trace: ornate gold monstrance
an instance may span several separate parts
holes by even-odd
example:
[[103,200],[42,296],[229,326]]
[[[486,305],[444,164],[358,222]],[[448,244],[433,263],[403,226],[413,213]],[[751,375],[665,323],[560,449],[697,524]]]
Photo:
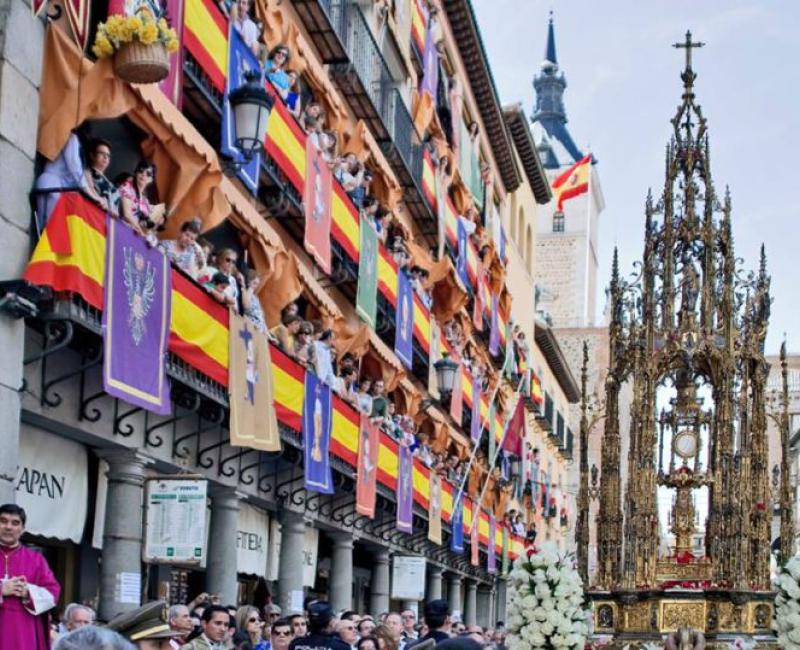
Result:
[[[666,180],[661,198],[646,197],[644,257],[632,281],[621,279],[615,250],[610,288],[609,367],[605,389],[605,428],[602,443],[597,532],[598,572],[588,594],[595,606],[595,632],[612,634],[627,641],[652,639],[686,625],[704,633],[711,642],[722,642],[727,635],[770,639],[774,595],[770,587],[770,554],[772,506],[767,461],[765,390],[769,367],[763,355],[770,308],[770,284],[763,247],[759,272],[743,274],[734,255],[729,192],[720,201],[712,183],[707,123],[695,98],[691,51],[700,46],[687,31],[685,43],[675,45],[686,50],[682,100],[672,121],[673,135],[666,151]],[[589,507],[586,372],[584,368],[581,434],[581,477],[577,536],[579,569],[588,579]],[[626,484],[622,486],[619,393],[625,382],[633,387]],[[782,532],[792,530],[793,500],[789,488],[781,491]],[[672,497],[665,527],[659,524],[659,495]],[[791,534],[780,543],[782,560],[793,554]]]

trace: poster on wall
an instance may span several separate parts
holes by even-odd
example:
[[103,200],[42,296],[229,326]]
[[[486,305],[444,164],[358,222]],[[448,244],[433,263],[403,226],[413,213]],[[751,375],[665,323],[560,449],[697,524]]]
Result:
[[16,478],[16,503],[26,510],[27,516],[26,530],[35,535],[81,543],[87,512],[88,488],[88,463],[86,447],[78,443],[23,424],[20,431],[19,461]]
[[174,563],[201,564],[205,558],[207,505],[207,481],[194,479],[157,479],[146,481],[145,526],[145,544],[143,550],[143,561],[151,563],[167,562]]
[[391,591],[391,598],[402,600],[423,600],[426,581],[426,558],[419,556],[410,556],[394,555],[393,560],[393,569]]
[[266,512],[246,503],[241,503],[238,515],[237,538],[237,572],[262,577],[266,576],[268,559],[270,518]]

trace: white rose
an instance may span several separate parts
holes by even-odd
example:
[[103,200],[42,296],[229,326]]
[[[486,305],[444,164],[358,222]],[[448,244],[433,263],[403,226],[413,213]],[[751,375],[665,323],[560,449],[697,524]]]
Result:
[[556,566],[552,565],[546,571],[547,580],[551,582],[555,582],[559,581],[560,575],[559,569]]
[[552,645],[556,648],[564,648],[568,647],[566,637],[563,635],[558,634],[553,636],[551,640]]
[[536,597],[541,599],[548,598],[552,595],[549,587],[547,583],[537,583],[534,589],[534,593]]
[[543,634],[537,631],[532,635],[530,640],[532,645],[541,647],[545,645],[546,640]]
[[800,580],[800,559],[796,555],[788,562],[784,568],[787,572],[788,571],[795,580]]
[[548,637],[553,634],[555,629],[553,625],[548,621],[546,621],[541,624],[540,628],[540,632],[546,637]]
[[531,609],[537,606],[537,598],[533,595],[529,595],[523,598],[522,598],[520,603],[522,608],[527,609]]
[[791,641],[795,644],[800,644],[800,630],[796,629],[792,629],[788,631],[787,635],[790,641]]
[[548,612],[555,610],[555,601],[550,598],[546,598],[541,601],[541,605],[543,609],[544,609]]
[[786,624],[795,627],[800,628],[800,613],[792,612],[784,617]]
[[538,584],[541,583],[546,582],[547,578],[546,577],[545,571],[540,569],[536,569],[533,574],[533,578],[534,582]]
[[547,613],[541,606],[538,606],[529,612],[530,621],[534,622],[541,622],[547,619]]
[[572,633],[573,634],[568,634],[566,639],[568,647],[583,646],[582,638],[578,634]]

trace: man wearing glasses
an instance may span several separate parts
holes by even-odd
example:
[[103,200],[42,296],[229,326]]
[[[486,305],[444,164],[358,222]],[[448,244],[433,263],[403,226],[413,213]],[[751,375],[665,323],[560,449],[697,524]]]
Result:
[[415,640],[419,637],[416,628],[416,614],[413,610],[407,609],[401,613],[403,628],[402,636],[406,641],[411,640]]

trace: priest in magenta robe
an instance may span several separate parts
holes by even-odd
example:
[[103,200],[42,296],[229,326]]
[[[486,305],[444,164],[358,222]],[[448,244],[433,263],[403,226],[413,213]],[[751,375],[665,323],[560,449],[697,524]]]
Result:
[[46,650],[50,648],[49,611],[54,607],[60,592],[60,587],[43,556],[39,553],[21,545],[20,540],[25,528],[26,516],[24,509],[14,504],[0,505],[0,565],[2,590],[0,597],[0,650]]

